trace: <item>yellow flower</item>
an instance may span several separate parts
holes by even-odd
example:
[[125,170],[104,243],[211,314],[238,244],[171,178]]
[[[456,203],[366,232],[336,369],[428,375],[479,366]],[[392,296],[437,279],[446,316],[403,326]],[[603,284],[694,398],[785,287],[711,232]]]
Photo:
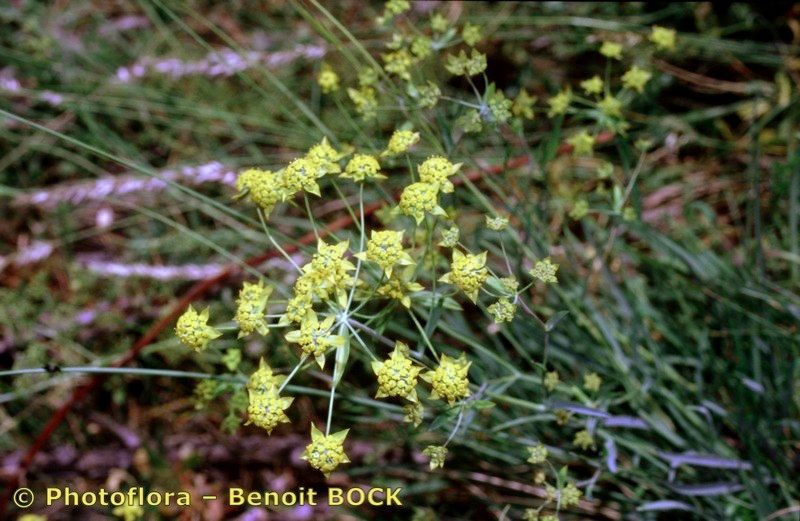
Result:
[[622,80],[624,87],[634,90],[640,93],[643,92],[645,84],[651,79],[652,75],[651,73],[634,65],[622,76]]
[[406,187],[403,191],[400,198],[399,207],[402,213],[415,219],[416,223],[421,225],[426,213],[430,213],[434,215],[446,216],[445,212],[438,204],[438,190],[437,186],[422,182],[417,182]]
[[591,447],[594,447],[594,440],[592,436],[588,430],[584,429],[576,433],[573,442],[573,444],[583,450],[586,450]]
[[422,59],[430,55],[432,50],[432,43],[430,39],[424,36],[417,36],[412,42],[410,47],[411,51],[417,58]]
[[376,293],[381,296],[399,301],[405,308],[411,308],[411,300],[409,294],[421,291],[425,288],[421,284],[408,280],[408,275],[399,276],[395,271],[388,281],[377,288]]
[[437,468],[443,468],[446,457],[448,450],[445,446],[438,446],[430,445],[423,450],[423,454],[430,458],[429,467],[431,471]]
[[547,448],[543,444],[539,443],[537,445],[533,446],[527,448],[529,455],[527,462],[533,464],[540,464],[544,462],[547,458],[549,453]]
[[485,218],[486,224],[489,229],[495,231],[501,231],[507,228],[509,222],[508,218],[500,216],[492,216],[486,215]]
[[559,265],[552,262],[548,256],[547,258],[537,261],[529,272],[531,276],[538,279],[543,282],[556,284],[557,282],[556,273],[559,267]]
[[548,117],[552,118],[553,116],[564,114],[567,110],[571,102],[572,97],[571,92],[566,88],[546,101],[550,107],[548,113]]
[[302,157],[291,161],[284,171],[283,176],[284,186],[287,190],[287,194],[293,194],[301,190],[320,196],[320,189],[317,183],[316,179],[324,174],[324,169],[322,164],[318,161],[309,157]]
[[506,298],[500,298],[498,301],[488,307],[488,311],[492,316],[495,323],[499,324],[512,321],[516,312],[516,306]]
[[675,29],[662,27],[661,26],[653,25],[650,40],[655,44],[657,48],[665,50],[671,50],[675,48],[676,37],[676,33]]
[[321,70],[317,76],[317,81],[323,93],[330,93],[339,89],[339,77],[327,63],[325,63],[321,66]]
[[404,80],[409,81],[411,78],[409,70],[414,63],[414,60],[411,54],[405,49],[401,49],[390,53],[383,54],[382,57],[384,61],[384,67],[386,71],[396,75]]
[[422,405],[417,400],[416,402],[404,405],[403,408],[404,416],[402,421],[413,424],[415,428],[421,424],[423,417],[423,413],[424,409]]
[[424,108],[432,108],[437,104],[441,94],[441,90],[438,85],[428,80],[427,84],[418,87],[419,101],[420,106]]
[[560,381],[559,374],[557,371],[550,371],[545,374],[544,383],[545,388],[549,391],[553,391],[556,388]]
[[358,258],[375,262],[383,271],[387,277],[391,277],[393,267],[397,264],[405,266],[413,265],[415,263],[408,253],[403,250],[402,243],[403,231],[386,230],[378,231],[373,230],[369,239],[366,252],[362,252],[355,255]]
[[579,220],[588,214],[589,208],[588,202],[585,198],[581,198],[574,202],[573,206],[570,211],[569,214],[570,217],[575,220]]
[[344,241],[330,245],[321,240],[317,244],[317,252],[313,255],[310,263],[303,267],[304,277],[310,284],[308,292],[312,292],[325,300],[331,293],[335,294],[340,305],[346,306],[346,295],[344,290],[353,283],[352,277],[348,276],[350,271],[355,270],[355,266],[350,262],[342,258],[348,247],[348,241]]
[[602,380],[598,374],[594,372],[584,375],[584,381],[583,385],[585,389],[589,391],[596,392],[599,390],[602,383]]
[[515,296],[519,287],[519,282],[514,276],[509,276],[498,279],[499,282],[502,288],[506,293],[510,295]]
[[537,102],[537,97],[529,95],[525,89],[521,89],[514,101],[511,108],[511,111],[514,116],[526,119],[534,119],[534,114],[533,105]]
[[294,398],[290,397],[280,397],[277,389],[274,385],[264,392],[249,391],[248,420],[247,424],[253,424],[266,430],[268,434],[281,423],[289,423],[290,421],[284,412],[292,403]]
[[144,516],[144,511],[141,505],[134,503],[128,503],[126,502],[119,506],[118,506],[112,510],[113,515],[121,518],[125,521],[133,521]]
[[405,398],[412,402],[417,402],[416,386],[421,367],[415,365],[408,355],[408,347],[401,342],[397,342],[393,351],[389,358],[382,362],[372,361],[372,368],[376,375],[378,382],[377,398],[398,396]]
[[474,303],[476,302],[479,290],[489,275],[486,263],[487,252],[483,252],[479,254],[465,254],[458,250],[453,250],[451,266],[451,271],[442,276],[439,280],[442,282],[453,284],[465,292],[470,300]]
[[591,78],[581,82],[580,85],[586,94],[598,94],[602,92],[604,83],[602,79],[597,75],[596,75]]
[[448,54],[445,69],[453,75],[473,76],[482,72],[486,69],[487,63],[487,59],[485,54],[479,52],[473,48],[469,56],[462,49],[458,55]]
[[602,112],[608,116],[613,117],[620,117],[621,115],[622,103],[617,98],[610,94],[606,94],[604,98],[598,104],[598,105]]
[[464,27],[462,31],[462,37],[464,41],[468,46],[473,47],[480,41],[482,37],[481,30],[479,26],[467,23]]
[[276,204],[286,198],[286,194],[282,174],[263,170],[252,169],[244,172],[239,180],[244,188],[248,190],[250,200],[258,206],[268,214],[270,213]]
[[324,368],[325,358],[325,353],[330,349],[344,346],[345,341],[344,337],[330,333],[336,317],[331,316],[319,323],[316,313],[310,311],[301,323],[299,330],[291,331],[285,335],[285,339],[289,342],[294,343],[298,343],[304,355],[313,356],[321,368]]
[[573,148],[573,153],[575,156],[586,155],[592,155],[595,138],[586,131],[583,130],[570,137],[567,141]]
[[435,13],[430,19],[430,23],[432,31],[436,33],[443,33],[447,30],[449,23],[447,19],[439,13]]
[[448,159],[441,156],[432,156],[424,161],[418,168],[421,182],[430,184],[435,186],[444,193],[453,193],[454,186],[448,177],[454,175],[461,167],[462,163],[453,164]]
[[401,14],[406,11],[410,9],[410,2],[407,0],[388,0],[384,6],[384,17],[388,18],[394,16]]
[[268,330],[264,315],[268,300],[273,290],[272,286],[265,286],[262,279],[256,284],[245,282],[239,293],[237,300],[237,306],[234,320],[239,324],[240,332],[238,336],[240,338],[256,331],[262,335],[266,335]]
[[469,387],[468,372],[470,364],[462,352],[458,359],[452,358],[444,354],[440,356],[439,364],[435,370],[429,371],[420,376],[432,385],[431,399],[436,399],[440,398],[444,399],[451,405],[455,403],[459,398],[465,398],[469,396]]
[[370,86],[377,82],[378,78],[378,72],[375,68],[369,67],[365,67],[359,70],[358,75],[358,81],[359,85],[363,87]]
[[360,114],[366,121],[376,117],[378,104],[376,91],[373,87],[366,85],[362,85],[360,89],[347,88],[348,95],[355,105],[356,112]]
[[622,45],[617,43],[608,41],[604,41],[602,44],[599,52],[604,56],[608,57],[607,58],[619,60],[622,58]]
[[454,247],[458,244],[460,232],[459,228],[455,224],[448,229],[442,231],[442,238],[438,245],[450,248]]
[[311,442],[306,448],[301,458],[307,461],[314,468],[321,471],[327,478],[339,465],[350,461],[344,451],[343,443],[348,433],[349,428],[326,436],[312,423],[311,428]]
[[199,352],[206,348],[208,342],[221,336],[220,332],[207,324],[209,317],[209,311],[208,307],[199,313],[190,305],[177,321],[175,329],[176,335],[183,344]]
[[344,155],[333,148],[328,142],[325,136],[321,142],[310,148],[305,158],[310,159],[322,172],[317,172],[318,177],[328,174],[332,174],[341,172],[341,168],[339,162]]
[[274,374],[272,369],[261,357],[259,364],[259,368],[250,375],[247,383],[247,387],[249,391],[264,393],[274,386],[278,386],[285,380],[285,376]]
[[384,179],[387,177],[380,172],[380,165],[375,157],[365,154],[355,154],[346,165],[344,172],[341,177],[352,179],[357,182],[363,182],[366,178],[377,179]]
[[391,136],[386,149],[381,154],[381,156],[392,156],[402,154],[419,141],[420,137],[419,133],[406,130],[396,130]]
[[265,171],[255,168],[244,169],[237,177],[236,187],[240,197],[246,195],[250,190],[253,184],[260,175]]
[[562,488],[559,494],[560,496],[560,503],[562,507],[568,508],[578,504],[583,493],[576,487],[574,483],[569,482]]

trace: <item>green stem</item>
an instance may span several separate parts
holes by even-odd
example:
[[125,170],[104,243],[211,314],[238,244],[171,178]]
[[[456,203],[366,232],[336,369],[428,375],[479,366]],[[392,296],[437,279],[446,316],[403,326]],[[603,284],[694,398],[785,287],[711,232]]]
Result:
[[56,374],[60,373],[71,374],[115,374],[139,376],[162,376],[180,378],[213,379],[224,381],[243,383],[243,378],[226,375],[214,375],[206,373],[162,369],[140,368],[116,367],[81,366],[74,366],[62,367],[57,366],[49,368],[45,367],[16,369],[3,371],[0,371],[0,377],[11,377],[32,374]]
[[289,373],[284,381],[280,386],[278,390],[278,394],[280,394],[293,378],[301,367],[307,358],[304,354],[301,358],[292,371]]
[[295,262],[287,252],[277,243],[269,231],[263,211],[259,207],[257,210],[264,232],[269,240],[273,245],[287,260],[298,272],[302,273],[301,269]]

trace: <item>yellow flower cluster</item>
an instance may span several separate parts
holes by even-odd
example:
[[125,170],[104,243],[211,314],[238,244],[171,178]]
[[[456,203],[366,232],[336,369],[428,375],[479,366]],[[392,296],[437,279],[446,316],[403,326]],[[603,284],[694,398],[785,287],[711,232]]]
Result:
[[587,391],[596,392],[599,390],[602,384],[602,379],[597,373],[593,372],[584,375],[584,381],[583,386]]
[[322,299],[326,299],[331,295],[336,295],[338,301],[343,307],[346,296],[345,291],[353,282],[348,272],[355,270],[355,265],[342,257],[348,248],[348,242],[344,241],[334,244],[329,244],[320,239],[317,246],[317,251],[312,257],[311,261],[302,268],[303,274],[301,286],[308,283],[308,287],[303,287],[307,293],[316,295]]
[[402,213],[413,218],[419,225],[423,221],[426,213],[430,213],[433,215],[446,216],[445,211],[438,205],[438,186],[423,182],[417,182],[407,186],[403,191],[399,203],[399,207]]
[[423,450],[423,454],[430,458],[429,467],[431,471],[437,468],[443,468],[444,464],[448,451],[448,449],[444,446],[438,446],[432,445],[427,447]]
[[602,79],[597,75],[596,75],[591,78],[580,82],[580,85],[586,94],[598,94],[602,92],[604,83]]
[[547,448],[543,444],[539,443],[539,444],[527,448],[529,455],[527,462],[533,464],[540,464],[544,462],[547,458],[549,453]]
[[623,86],[629,89],[634,90],[639,93],[643,92],[645,84],[649,81],[652,76],[651,73],[634,65],[622,76]]
[[346,165],[344,172],[341,177],[352,179],[357,182],[362,182],[368,179],[384,179],[387,177],[380,172],[380,165],[376,158],[370,155],[364,154],[355,154]]
[[285,339],[289,342],[294,343],[298,343],[304,355],[314,357],[320,367],[323,368],[325,361],[325,354],[329,349],[343,346],[345,342],[344,337],[331,333],[336,318],[330,315],[320,323],[315,312],[309,311],[303,321],[298,330],[291,331],[285,335]]
[[404,266],[414,265],[414,262],[408,253],[403,250],[402,242],[403,232],[401,231],[384,230],[378,231],[372,230],[370,239],[367,244],[367,250],[356,255],[357,258],[374,262],[380,267],[387,277],[391,277],[393,268],[397,264]]
[[552,118],[552,117],[566,113],[572,100],[572,96],[571,91],[567,90],[563,90],[554,96],[547,100],[547,102],[550,107],[548,113],[548,117]]
[[594,447],[594,440],[591,434],[588,430],[584,429],[585,430],[578,431],[575,435],[573,442],[574,445],[584,450]]
[[618,60],[622,59],[622,45],[616,42],[604,41],[601,46],[599,52],[604,56],[609,58]]
[[533,268],[530,271],[530,275],[546,283],[557,283],[556,273],[559,267],[559,265],[552,262],[549,257],[535,263]]
[[414,281],[408,280],[408,277],[393,272],[392,276],[383,284],[377,288],[377,294],[381,296],[399,301],[405,308],[411,308],[411,301],[410,294],[421,291],[425,288],[420,284]]
[[405,398],[412,402],[417,402],[416,388],[417,378],[421,370],[408,356],[408,347],[401,342],[397,342],[393,351],[389,358],[382,362],[376,361],[372,362],[372,368],[377,377],[378,385],[377,398],[397,396]]
[[247,384],[248,391],[261,393],[266,392],[273,386],[280,386],[285,379],[284,375],[278,375],[274,374],[272,369],[262,357],[259,363],[259,368],[250,375]]
[[419,167],[420,181],[435,186],[443,193],[452,193],[455,187],[448,178],[456,173],[461,168],[461,163],[455,164],[451,163],[448,159],[441,156],[434,156],[425,160]]
[[483,252],[479,254],[465,254],[458,250],[453,250],[451,266],[451,271],[442,276],[439,280],[442,282],[453,284],[463,291],[474,304],[477,300],[478,292],[489,275],[486,265],[487,252]]
[[408,130],[396,130],[391,136],[386,149],[381,155],[390,156],[398,155],[405,152],[419,141],[420,137],[419,133]]
[[268,300],[273,290],[272,286],[265,286],[262,279],[256,284],[245,282],[240,291],[236,302],[237,306],[234,320],[238,323],[240,331],[239,338],[255,332],[265,336],[268,332],[267,324],[264,317]]
[[653,25],[650,40],[655,44],[657,48],[664,50],[671,50],[675,48],[676,38],[676,30],[655,25]]
[[592,155],[595,139],[592,135],[591,135],[585,130],[583,130],[570,137],[567,141],[573,148],[573,154],[577,156],[588,155]]
[[317,76],[317,81],[323,93],[330,93],[339,89],[339,77],[327,63],[326,63],[321,66],[319,74]]
[[462,352],[459,358],[452,358],[444,354],[441,355],[437,368],[422,375],[421,378],[430,383],[432,387],[431,398],[434,399],[440,398],[444,399],[451,405],[461,398],[465,398],[469,396],[469,387],[468,372],[470,364]]
[[248,423],[253,424],[266,430],[269,435],[280,423],[289,423],[290,421],[284,412],[292,403],[294,398],[290,397],[280,397],[278,390],[274,385],[265,391],[250,391],[249,394],[248,417],[249,417]]
[[341,171],[338,161],[345,155],[337,152],[324,137],[321,142],[311,148],[305,156],[293,160],[282,170],[275,172],[254,168],[247,169],[240,173],[237,179],[237,187],[240,197],[247,197],[268,215],[277,203],[285,201],[301,190],[320,196],[320,189],[317,180],[327,174],[333,174]]
[[328,435],[323,434],[312,422],[311,429],[311,442],[305,449],[301,458],[307,461],[311,466],[320,471],[327,477],[342,463],[346,463],[350,461],[344,451],[343,444],[349,430],[347,429]]
[[247,382],[248,398],[248,424],[253,424],[266,430],[268,434],[281,423],[286,423],[290,421],[283,411],[291,405],[293,398],[279,396],[279,387],[285,380],[284,376],[274,374],[271,367],[261,358],[259,367],[250,377]]
[[501,298],[487,308],[495,323],[499,324],[512,321],[516,313],[516,306],[506,298]]
[[184,313],[178,319],[175,330],[176,335],[182,343],[198,352],[204,350],[210,341],[221,336],[221,332],[211,326],[208,325],[209,313],[208,307],[199,313],[190,305]]

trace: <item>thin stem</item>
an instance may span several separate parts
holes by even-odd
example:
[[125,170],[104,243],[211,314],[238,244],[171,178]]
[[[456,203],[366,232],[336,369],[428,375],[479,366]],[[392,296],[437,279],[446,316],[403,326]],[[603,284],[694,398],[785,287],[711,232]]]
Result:
[[30,374],[56,374],[60,373],[85,374],[114,374],[138,376],[162,376],[180,378],[213,379],[225,381],[244,383],[243,378],[226,375],[214,375],[206,373],[163,369],[120,367],[78,366],[59,367],[61,366],[48,367],[26,368],[0,371],[0,377],[12,377]]
[[375,330],[364,324],[352,318],[348,318],[347,321],[348,325],[357,327],[367,333],[371,336],[385,345],[389,347],[394,347],[395,343],[390,339],[382,335]]
[[272,236],[266,223],[265,217],[261,209],[258,207],[257,212],[259,217],[264,231],[269,240],[273,245],[292,265],[298,272],[302,273],[302,271],[292,258],[275,240]]
[[[360,227],[360,241],[359,252],[363,252],[366,233],[363,199],[363,184],[360,184],[359,193],[359,209],[361,226]],[[352,303],[359,276],[362,263],[361,257],[357,259],[355,272],[353,278],[353,284],[348,299],[346,308],[344,314],[346,318],[347,315]]]
[[415,315],[411,309],[408,309],[408,312],[416,326],[423,338],[427,346],[431,351],[434,357],[434,359],[438,359],[438,355],[435,349],[429,339],[426,333]]
[[302,365],[305,361],[307,357],[303,355],[292,371],[289,373],[284,381],[280,386],[278,390],[278,395],[286,387],[296,374]]
[[449,444],[455,435],[459,428],[462,422],[464,414],[464,410],[462,407],[458,416],[457,421],[453,429],[444,444],[445,448]]
[[325,435],[328,436],[330,432],[333,410],[333,406],[335,394],[336,386],[332,384],[330,395],[328,409],[328,413],[327,418]]
[[310,204],[307,193],[304,191],[304,201],[306,210],[310,221],[312,225],[313,231],[318,243],[320,239],[315,219],[311,209]]
[[367,346],[356,330],[349,324],[351,323],[346,323],[347,329],[351,332],[362,347],[369,355],[375,361],[379,360],[371,350]]

